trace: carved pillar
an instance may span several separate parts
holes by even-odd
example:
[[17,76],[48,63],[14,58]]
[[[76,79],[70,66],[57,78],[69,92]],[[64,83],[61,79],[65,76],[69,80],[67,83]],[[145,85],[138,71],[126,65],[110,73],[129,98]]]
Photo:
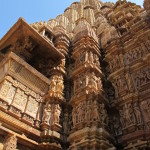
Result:
[[[108,103],[105,97],[102,84],[102,75],[99,58],[101,57],[99,50],[98,40],[93,29],[91,27],[84,19],[80,19],[77,26],[74,30],[75,32],[75,36],[73,40],[73,47],[72,58],[74,61],[74,69],[72,72],[71,77],[73,81],[74,85],[74,89],[73,94],[71,98],[70,103],[72,106],[72,118],[73,126],[72,131],[68,138],[70,145],[69,149],[71,150],[75,147],[80,148],[81,144],[84,149],[90,145],[93,145],[92,140],[99,140],[93,136],[96,134],[101,134],[99,128],[102,128],[103,131],[107,130],[109,121],[107,112],[106,107]],[[97,149],[105,148],[99,144],[100,141],[93,144],[98,145]],[[82,141],[83,137],[85,139],[90,139],[87,143],[87,141],[82,142],[78,145],[78,141]],[[82,33],[80,27],[82,26],[84,29],[84,33]],[[105,143],[101,144],[105,145]]]

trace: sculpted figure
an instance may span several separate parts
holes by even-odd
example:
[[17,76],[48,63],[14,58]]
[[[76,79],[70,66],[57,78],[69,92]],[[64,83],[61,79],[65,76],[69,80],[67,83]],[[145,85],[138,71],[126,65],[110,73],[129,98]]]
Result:
[[97,78],[97,89],[100,91],[102,88],[102,83],[100,78],[101,77]]
[[129,126],[131,123],[132,125],[131,114],[129,110],[129,108],[126,103],[125,106],[124,105],[123,110],[125,117],[126,126]]
[[95,53],[94,57],[94,61],[97,66],[100,66],[100,62],[98,57]]
[[49,123],[51,116],[51,104],[48,104],[48,105],[44,107],[43,113],[42,122],[49,124]]
[[135,76],[135,84],[136,88],[139,88],[141,84],[141,73],[137,73]]
[[101,123],[103,124],[107,123],[107,113],[104,107],[104,104],[100,104],[100,108],[101,118]]
[[54,93],[56,86],[56,80],[54,76],[51,78],[51,82],[49,87],[51,92],[52,90]]
[[69,116],[67,112],[64,114],[63,126],[64,132],[67,133],[68,133],[68,127],[69,129],[68,125],[69,121]]
[[93,53],[91,52],[89,52],[89,62],[92,63],[93,63]]
[[119,110],[120,117],[120,121],[123,128],[125,128],[125,116],[123,110]]
[[59,124],[59,118],[61,113],[61,109],[58,103],[56,106],[55,104],[54,111],[53,122]]
[[81,122],[83,121],[84,111],[83,104],[81,104],[83,103],[79,104],[78,111],[78,121]]
[[137,107],[137,103],[135,103],[134,106],[134,111],[136,115],[138,125],[139,124],[143,123],[142,122],[142,119],[140,110],[138,106]]
[[100,121],[99,112],[99,108],[96,100],[94,101],[93,112],[93,117],[94,121]]
[[57,78],[57,80],[56,91],[58,91],[62,93],[63,93],[64,87],[63,81],[63,77],[61,76]]
[[76,111],[74,107],[72,111],[72,116],[73,126],[75,126],[76,122]]
[[91,121],[91,115],[92,111],[91,110],[91,106],[89,102],[88,102],[87,106],[86,115],[86,120],[87,122]]
[[86,50],[85,55],[85,62],[89,61],[88,60],[88,52]]

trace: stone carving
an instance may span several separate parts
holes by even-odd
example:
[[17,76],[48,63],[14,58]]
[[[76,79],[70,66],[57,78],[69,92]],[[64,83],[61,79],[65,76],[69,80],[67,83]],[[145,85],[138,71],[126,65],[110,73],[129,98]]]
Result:
[[113,56],[113,58],[111,62],[109,63],[109,67],[111,74],[114,70],[115,71],[121,67],[119,57],[120,56],[117,55]]
[[100,120],[101,124],[105,124],[108,125],[108,121],[109,121],[106,109],[105,110],[104,104],[100,104],[100,114],[101,122]]
[[6,80],[0,85],[2,86],[0,90],[0,95],[5,98],[6,98],[8,93],[7,93],[11,88],[11,83]]
[[55,123],[58,124],[59,124],[60,119],[61,109],[59,105],[60,104],[55,105],[54,107],[53,120],[54,125]]
[[29,61],[31,58],[31,53],[33,49],[34,49],[36,45],[30,37],[25,37],[24,39],[16,41],[16,42],[12,48],[11,47],[12,51],[15,51],[15,53],[25,60]]
[[149,115],[150,109],[150,103],[149,102],[145,100],[145,102],[144,100],[141,104],[143,109],[146,114],[145,119],[147,117],[150,121],[150,113]]
[[52,113],[52,109],[51,104],[48,104],[48,103],[44,106],[43,111],[42,123],[45,123],[49,125],[50,123],[50,121]]
[[14,106],[15,104],[15,106],[23,111],[24,111],[26,104],[28,96],[23,92],[25,91],[23,91],[18,88],[15,95],[13,103]]
[[17,146],[17,139],[15,135],[11,135],[11,136],[6,137],[6,139],[3,150],[16,150]]
[[127,82],[125,77],[122,76],[121,78],[121,76],[119,77],[112,83],[115,89],[116,94],[115,92],[115,94],[117,98],[119,94],[126,94],[128,90]]
[[53,96],[56,97],[54,96],[62,98],[63,96],[64,85],[63,82],[63,77],[61,76],[52,76],[50,80],[51,80],[51,82],[49,88],[49,95],[51,96]]
[[29,97],[27,105],[26,112],[33,117],[36,118],[36,116],[39,104],[38,103],[35,98],[34,98],[30,96]]
[[125,129],[125,116],[123,110],[119,110],[120,117],[120,121],[123,129],[124,127]]
[[132,75],[134,79],[135,87],[138,89],[142,86],[150,82],[150,68],[148,67],[149,68],[145,68],[140,71],[137,72]]
[[69,126],[69,116],[68,112],[65,112],[64,115],[63,123],[63,127],[64,133],[68,133],[69,129],[68,130]]
[[86,108],[86,121],[89,122],[91,121],[92,117],[92,110],[90,102],[88,102]]
[[77,121],[76,113],[76,109],[74,107],[72,111],[72,116],[73,126],[75,126]]
[[133,108],[136,116],[137,122],[137,124],[141,124],[142,123],[142,119],[140,110],[137,104],[138,103],[134,103],[134,104]]
[[131,104],[126,104],[123,106],[123,110],[120,110],[120,121],[123,128],[129,127],[131,125],[135,124],[135,119],[134,114],[132,109]]
[[119,135],[122,134],[121,128],[119,120],[119,118],[115,116],[113,118],[113,123],[115,135]]
[[99,107],[98,106],[97,101],[94,101],[93,110],[93,120],[96,121],[100,121],[99,111]]

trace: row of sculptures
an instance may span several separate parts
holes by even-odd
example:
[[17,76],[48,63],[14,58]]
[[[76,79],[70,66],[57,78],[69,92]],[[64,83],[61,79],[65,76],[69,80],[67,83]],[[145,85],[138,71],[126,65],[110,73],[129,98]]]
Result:
[[118,97],[121,92],[129,91],[128,90],[128,86],[127,79],[123,76],[119,76],[121,77],[116,78],[114,82],[112,83],[115,90],[115,96]]
[[91,89],[91,88],[97,91],[103,90],[102,89],[102,85],[101,78],[96,76],[94,72],[90,73],[87,73],[84,75],[77,76],[79,77],[75,80],[74,81],[74,93],[75,93],[80,89],[86,88],[87,87]]
[[123,60],[124,58],[123,62],[120,56],[119,58],[119,55],[117,55],[113,56],[113,57],[109,63],[109,72],[111,73],[119,69],[119,67],[120,69],[122,65],[121,65],[122,63],[128,65],[145,56],[150,52],[150,40],[148,40],[140,44],[140,46],[127,52],[124,55],[124,56]]
[[75,107],[75,105],[72,111],[72,117],[73,125],[75,128],[76,124],[80,123],[84,123],[87,122],[85,123],[96,121],[102,123],[100,124],[104,124],[108,125],[108,117],[107,112],[103,103],[101,104],[99,104],[95,99],[94,103],[93,101],[82,102]]
[[78,68],[79,65],[82,65],[87,62],[87,63],[94,64],[99,67],[100,67],[100,63],[98,55],[93,53],[92,51],[86,51],[84,52],[79,54],[78,58],[76,58],[75,64],[75,68]]
[[56,76],[52,76],[50,79],[51,83],[50,81],[49,90],[49,95],[51,96],[55,96],[62,97],[63,95],[64,86],[63,81],[63,76],[61,75],[54,75]]
[[60,104],[51,104],[48,102],[44,105],[43,110],[42,123],[44,123],[50,125],[55,124],[59,124],[60,119],[61,109],[59,105]]
[[122,109],[122,110],[119,111],[120,115],[120,121],[123,129],[129,127],[129,126],[137,124],[138,125],[142,124],[143,120],[142,121],[142,116],[141,111],[137,103],[134,103],[132,106],[131,103],[127,104],[125,104]]
[[138,89],[139,88],[143,85],[144,85],[150,82],[150,67],[146,68],[145,68],[141,70],[140,70],[134,74],[133,75],[134,80],[136,88]]

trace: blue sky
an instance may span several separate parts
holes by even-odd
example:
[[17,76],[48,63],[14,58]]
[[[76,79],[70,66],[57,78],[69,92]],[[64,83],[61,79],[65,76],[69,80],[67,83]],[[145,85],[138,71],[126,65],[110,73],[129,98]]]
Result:
[[[47,21],[52,18],[56,18],[57,15],[62,14],[67,7],[72,3],[75,1],[80,1],[78,0],[0,0],[0,37],[1,39],[4,35],[9,29],[18,19],[19,17],[23,17],[28,23],[31,23],[39,21]],[[143,6],[143,0],[129,0],[137,4]],[[116,2],[116,0],[102,0],[102,2],[110,1],[112,2]]]

